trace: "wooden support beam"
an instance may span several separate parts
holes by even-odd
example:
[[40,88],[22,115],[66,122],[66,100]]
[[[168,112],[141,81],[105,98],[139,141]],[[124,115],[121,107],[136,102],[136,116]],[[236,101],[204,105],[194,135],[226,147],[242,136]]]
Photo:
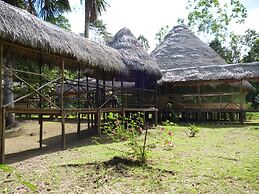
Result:
[[201,105],[201,98],[200,94],[201,96],[200,91],[200,85],[196,86],[198,87],[198,101],[199,105],[198,118],[198,122],[200,122],[202,118],[201,109],[202,108]]
[[243,108],[243,104],[241,96],[242,94],[242,80],[240,80],[239,85],[240,91],[239,89],[240,93],[239,95],[240,107],[240,111],[239,118],[240,124],[244,124],[244,120],[245,114]]
[[[77,86],[77,91],[78,89],[77,94],[77,107],[80,108],[80,74],[81,68],[80,70],[80,66],[78,63],[78,67],[77,78],[78,79]],[[80,138],[81,124],[81,115],[79,112],[77,115],[77,130],[78,138]]]
[[[40,127],[39,132],[39,140],[40,148],[42,148],[43,132],[43,115],[41,114],[39,114],[39,123]],[[39,82],[39,88],[41,88],[42,84],[42,75],[41,77],[42,73],[42,54],[40,54],[39,69],[39,75],[40,73]],[[41,106],[38,108],[42,109],[43,107],[42,96],[40,96],[39,106]],[[42,90],[39,90],[40,93],[42,93]]]
[[99,76],[97,76],[96,81],[96,107],[99,107],[100,103],[99,105],[99,98],[100,100],[99,95],[99,88],[100,90],[99,85]]
[[65,149],[66,145],[65,144],[65,118],[64,103],[64,64],[65,66],[64,61],[64,59],[62,59],[61,74],[61,122],[62,138],[62,149]]
[[3,87],[2,83],[3,77],[3,45],[1,41],[0,43],[0,142],[0,164],[4,163],[5,161],[5,112],[3,108]]
[[114,86],[115,77],[113,77],[112,82],[112,98],[113,96],[112,103],[112,108],[116,107],[115,106],[114,102],[115,100]]
[[97,131],[100,138],[101,138],[101,121],[102,113],[101,109],[98,109],[97,116]]

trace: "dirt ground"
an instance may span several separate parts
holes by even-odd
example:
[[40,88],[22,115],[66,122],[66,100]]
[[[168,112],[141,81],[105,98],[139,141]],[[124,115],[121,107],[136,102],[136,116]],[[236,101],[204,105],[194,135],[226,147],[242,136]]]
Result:
[[[13,163],[17,162],[36,156],[44,154],[50,153],[61,150],[61,123],[58,121],[44,121],[43,128],[43,146],[40,150],[39,139],[39,126],[37,120],[31,120],[29,121],[20,121],[17,127],[6,132],[5,150],[6,156],[6,163]],[[91,138],[89,139],[93,134],[94,129],[90,130],[87,129],[87,125],[82,122],[81,127],[80,138],[77,132],[77,123],[72,121],[65,123],[66,141],[66,148],[71,148],[86,145],[91,143]]]

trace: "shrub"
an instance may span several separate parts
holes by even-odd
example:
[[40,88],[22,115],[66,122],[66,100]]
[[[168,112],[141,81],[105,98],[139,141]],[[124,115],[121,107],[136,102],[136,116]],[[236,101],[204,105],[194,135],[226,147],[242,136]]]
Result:
[[174,131],[173,130],[173,126],[177,126],[178,125],[174,123],[169,121],[169,120],[166,121],[161,124],[163,125],[160,129],[160,140],[158,140],[164,142],[164,145],[168,148],[169,146],[169,148],[173,146],[174,145],[173,142],[173,135]]
[[188,131],[187,135],[190,137],[195,137],[196,134],[199,133],[200,129],[201,128],[199,128],[193,124],[190,124],[189,122]]
[[[148,128],[144,126],[143,114],[141,113],[137,113],[135,114],[134,114],[132,119],[127,118],[123,119],[119,114],[111,114],[107,117],[109,121],[102,126],[103,132],[103,133],[108,135],[114,142],[127,141],[127,145],[128,145],[130,149],[127,153],[128,155],[132,156],[143,163],[147,162],[146,161],[147,155],[147,148],[146,144],[147,138],[147,132]],[[143,133],[144,135],[144,139],[140,137]],[[142,129],[145,128],[145,130]]]

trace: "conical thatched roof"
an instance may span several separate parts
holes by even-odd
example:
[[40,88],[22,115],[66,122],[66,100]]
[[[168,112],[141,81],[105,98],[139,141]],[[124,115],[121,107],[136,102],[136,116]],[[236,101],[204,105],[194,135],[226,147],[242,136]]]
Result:
[[118,50],[122,56],[122,59],[124,62],[133,73],[134,75],[134,72],[142,72],[150,76],[156,77],[158,79],[162,78],[161,77],[161,72],[156,62],[152,59],[129,29],[125,28],[124,28],[119,31],[116,34],[113,39],[108,45]]
[[[118,73],[122,73],[125,71],[125,67],[117,50],[113,49],[109,47],[92,42],[85,38],[51,24],[43,21],[23,10],[22,10],[0,1],[0,40],[6,45],[5,54],[8,55],[14,55],[20,52],[24,55],[28,55],[32,57],[34,51],[51,54],[55,56],[61,56],[65,58],[66,65],[70,65],[70,67],[75,67],[75,69],[79,63],[82,67],[92,68],[98,71],[101,70],[107,72]],[[53,64],[55,63],[54,57],[49,57],[50,55],[44,59]],[[21,48],[29,48],[31,49],[28,53],[26,49],[17,49],[9,50],[18,45],[23,47]]]
[[195,83],[195,81],[198,82],[213,81],[224,80],[228,81],[235,80],[246,80],[259,79],[259,62],[255,62],[253,63],[244,63],[234,64],[216,65],[204,66],[200,67],[182,68],[172,69],[166,72],[165,73],[163,77],[160,81],[160,83],[168,83],[191,82]]
[[203,42],[188,29],[187,27],[179,25],[174,27],[164,39],[161,44],[156,47],[154,51],[151,52],[151,56],[156,60],[159,65],[160,69],[167,70],[177,68],[198,67],[203,66],[224,64],[226,63],[216,52]]

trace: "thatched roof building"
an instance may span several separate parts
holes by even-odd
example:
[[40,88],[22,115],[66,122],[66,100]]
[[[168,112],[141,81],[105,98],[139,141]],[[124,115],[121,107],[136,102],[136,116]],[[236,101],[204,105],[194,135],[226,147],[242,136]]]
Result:
[[[42,53],[42,59],[45,63],[60,64],[60,57],[64,57],[66,67],[68,67],[76,69],[78,64],[80,64],[82,68],[89,68],[93,70],[116,73],[125,73],[126,71],[125,66],[120,58],[118,51],[109,47],[92,42],[87,39],[49,23],[43,21],[23,10],[22,10],[0,1],[0,40],[4,45],[4,55],[7,56],[11,55],[12,56],[34,59],[38,62],[38,55],[36,59],[35,53]],[[96,74],[94,71],[89,71],[87,73]]]
[[151,59],[151,58],[147,52],[138,41],[136,38],[129,29],[125,28],[124,28],[117,32],[113,39],[108,45],[118,50],[121,55],[122,55],[122,59],[123,61],[127,66],[129,68],[131,77],[137,77],[139,76],[139,72],[149,77],[153,77],[157,80],[161,78],[161,73],[160,69],[155,61]]
[[196,36],[185,26],[180,25],[174,27],[165,37],[163,41],[152,51],[150,55],[155,59],[161,69],[164,70],[177,68],[181,68],[196,67],[220,64],[224,64],[226,63],[215,51],[202,41]]
[[191,83],[200,82],[205,82],[218,81],[222,80],[223,81],[227,80],[229,81],[234,80],[232,81],[239,80],[249,80],[259,78],[259,62],[256,62],[252,63],[246,63],[232,64],[218,65],[214,65],[198,67],[184,68],[168,69],[165,73],[163,77],[160,81],[160,83],[168,83],[193,82]]

